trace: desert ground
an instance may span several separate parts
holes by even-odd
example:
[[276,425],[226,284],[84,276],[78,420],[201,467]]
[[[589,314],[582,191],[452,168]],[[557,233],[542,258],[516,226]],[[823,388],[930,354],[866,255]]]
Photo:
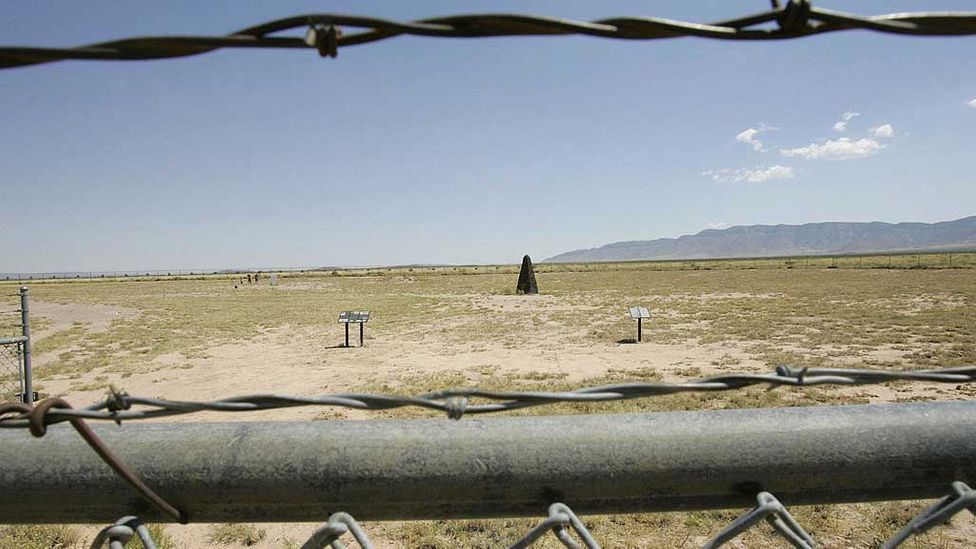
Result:
[[[927,368],[972,365],[976,356],[976,275],[962,258],[951,268],[845,268],[827,264],[708,266],[668,270],[649,265],[546,266],[537,272],[540,296],[514,296],[516,272],[510,268],[400,269],[282,275],[275,286],[266,277],[254,285],[224,278],[37,283],[30,285],[36,389],[44,396],[61,396],[78,406],[100,400],[111,386],[135,394],[196,401],[265,392],[311,395],[348,390],[416,394],[438,388],[465,386],[518,389],[562,389],[622,380],[680,381],[729,372],[771,372],[777,364],[832,367]],[[756,388],[720,394],[686,395],[601,404],[548,406],[517,413],[554,414],[935,400],[972,399],[976,386],[894,383],[863,387],[791,389]],[[584,517],[594,536],[608,547],[697,547],[745,510],[735,510]],[[793,514],[825,547],[875,547],[930,502],[889,502],[872,504],[795,507]],[[544,517],[534,519],[366,523],[365,528],[379,547],[495,547],[512,541]],[[161,547],[300,547],[316,524],[154,525]],[[433,413],[407,409],[372,413],[333,408],[291,408],[243,414],[200,413],[164,421],[347,420],[381,417],[429,417]],[[97,529],[87,525],[0,527],[0,547],[74,547],[90,541]],[[976,533],[972,515],[959,514],[951,525],[917,538],[910,547],[971,547]],[[371,310],[364,347],[343,348],[340,310]],[[752,531],[731,546],[787,546],[764,525]],[[646,305],[652,312],[639,345],[626,307]],[[554,537],[538,543],[540,547],[559,547]]]

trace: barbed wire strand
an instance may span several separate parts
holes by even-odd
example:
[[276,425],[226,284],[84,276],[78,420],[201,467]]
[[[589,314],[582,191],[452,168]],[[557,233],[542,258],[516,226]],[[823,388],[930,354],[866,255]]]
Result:
[[[417,396],[364,393],[341,393],[312,396],[270,394],[254,394],[209,401],[182,401],[128,395],[113,388],[105,400],[83,408],[48,406],[25,410],[17,407],[0,409],[0,428],[28,428],[32,425],[48,425],[76,419],[122,421],[140,420],[196,413],[205,411],[242,412],[309,406],[340,407],[363,410],[388,410],[406,407],[417,407],[445,412],[450,419],[460,419],[463,415],[500,412],[548,404],[602,402],[654,397],[681,393],[726,391],[761,385],[772,387],[853,386],[905,381],[961,384],[976,381],[976,365],[940,369],[896,371],[892,370],[825,368],[795,368],[781,364],[770,374],[737,373],[678,383],[637,382],[587,387],[565,392],[501,391],[474,388],[442,390]],[[489,402],[472,404],[470,399],[481,399]]]
[[[929,12],[899,13],[865,16],[813,7],[808,0],[790,0],[783,7],[743,17],[710,23],[698,23],[651,17],[620,17],[589,21],[581,21],[533,15],[503,14],[476,14],[441,17],[402,22],[372,17],[322,13],[304,14],[261,23],[224,36],[187,35],[131,37],[70,48],[38,47],[0,47],[0,69],[28,66],[64,60],[154,60],[193,56],[221,49],[244,48],[282,49],[316,49],[321,56],[336,57],[340,48],[371,43],[406,35],[443,38],[471,38],[575,35],[626,40],[651,40],[684,37],[745,41],[790,39],[855,29],[910,36],[959,36],[976,34],[976,12]],[[304,37],[271,35],[298,29],[307,30]],[[343,28],[363,29],[347,35]]]

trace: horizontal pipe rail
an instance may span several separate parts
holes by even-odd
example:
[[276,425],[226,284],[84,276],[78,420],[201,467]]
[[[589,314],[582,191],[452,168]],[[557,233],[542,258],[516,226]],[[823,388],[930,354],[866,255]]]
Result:
[[[443,419],[289,422],[102,424],[93,427],[100,437],[159,494],[186,513],[189,522],[321,521],[335,511],[345,511],[362,520],[448,518],[537,515],[552,502],[566,502],[580,514],[675,510],[752,506],[759,491],[773,492],[785,505],[927,498],[943,496],[952,481],[976,481],[976,401],[574,416]],[[94,454],[68,425],[52,425],[45,437],[34,440],[26,430],[0,431],[0,521],[11,523],[68,522],[109,522],[131,513],[148,520],[166,520],[145,503]]]

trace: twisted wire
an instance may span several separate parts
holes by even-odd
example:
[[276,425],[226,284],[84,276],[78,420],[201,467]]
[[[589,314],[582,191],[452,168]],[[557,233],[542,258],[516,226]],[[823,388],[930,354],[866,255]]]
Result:
[[[556,403],[608,402],[675,394],[729,391],[759,385],[774,387],[849,386],[877,384],[899,381],[946,383],[960,384],[976,381],[976,365],[939,369],[897,371],[893,370],[826,368],[795,368],[781,364],[770,374],[731,374],[678,383],[640,382],[605,385],[560,392],[530,391],[501,391],[472,388],[449,389],[416,396],[366,393],[339,393],[311,396],[268,394],[254,394],[209,401],[183,401],[130,395],[113,389],[105,400],[82,408],[45,407],[41,404],[31,411],[0,405],[0,428],[27,428],[81,419],[121,422],[189,414],[206,411],[245,412],[308,406],[340,407],[363,410],[388,410],[406,407],[416,407],[444,412],[450,419],[460,419],[463,415],[499,412]],[[487,402],[471,404],[471,399],[479,399]]]
[[[976,12],[930,12],[896,13],[867,16],[813,7],[808,0],[791,0],[780,8],[776,2],[771,10],[738,18],[710,23],[698,23],[651,17],[619,17],[590,21],[581,21],[534,15],[504,14],[479,14],[448,16],[403,22],[371,17],[323,13],[304,14],[261,23],[223,36],[186,35],[132,37],[69,48],[23,47],[0,47],[0,69],[34,65],[64,60],[154,60],[193,56],[221,49],[252,48],[275,49],[316,49],[321,56],[335,57],[339,49],[404,36],[447,38],[467,38],[575,35],[626,40],[649,40],[691,37],[724,40],[782,40],[856,29],[891,34],[918,36],[956,36],[976,34]],[[306,30],[305,36],[275,36],[280,32]],[[346,33],[347,28],[359,31]]]

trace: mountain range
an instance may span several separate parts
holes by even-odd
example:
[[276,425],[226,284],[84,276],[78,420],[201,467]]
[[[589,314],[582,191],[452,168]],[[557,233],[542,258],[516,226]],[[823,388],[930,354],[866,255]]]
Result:
[[708,229],[693,235],[652,240],[617,242],[594,248],[569,251],[543,260],[543,262],[574,262],[771,257],[815,255],[832,255],[892,252],[976,250],[976,215],[961,219],[937,223],[831,222],[811,223],[799,225],[755,225],[735,226],[724,229]]

